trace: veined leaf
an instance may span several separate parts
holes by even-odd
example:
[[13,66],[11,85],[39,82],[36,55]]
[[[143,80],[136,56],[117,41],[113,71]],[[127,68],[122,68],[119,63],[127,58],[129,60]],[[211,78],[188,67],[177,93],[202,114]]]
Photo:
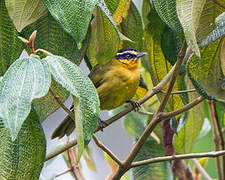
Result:
[[122,33],[127,37],[132,40],[132,42],[126,41],[123,42],[123,47],[126,48],[133,48],[139,51],[143,50],[142,49],[143,41],[142,42],[143,34],[143,26],[141,16],[138,10],[133,2],[131,2],[131,4],[126,16],[121,24]]
[[68,32],[75,40],[79,49],[82,47],[82,43],[85,38],[86,34],[88,30],[89,23],[91,19],[94,8],[97,2],[97,0],[78,0],[74,1],[66,0],[42,0],[43,2],[47,7],[52,16],[56,19],[66,32]]
[[113,13],[114,15],[114,13],[118,7],[118,6],[120,2],[120,0],[105,0],[105,2],[108,8],[112,15]]
[[176,8],[176,0],[152,0],[153,3],[157,12],[160,17],[170,28],[181,36],[183,36],[183,29],[178,18]]
[[17,31],[21,32],[23,28],[30,24],[34,22],[42,16],[47,13],[47,10],[41,0],[5,0],[5,3],[8,10],[9,15],[13,21],[14,24],[17,30]]
[[46,149],[46,143],[44,133],[38,118],[37,114],[32,110],[29,115],[27,119],[25,120],[15,141],[12,141],[9,129],[5,127],[3,122],[4,121],[0,120],[0,179],[22,179],[27,180],[34,179],[38,179],[44,162]]
[[93,132],[96,130],[99,117],[99,101],[97,92],[93,84],[89,78],[82,72],[80,68],[68,60],[62,57],[58,56],[49,56],[45,58],[45,59],[49,65],[50,71],[55,80],[59,83],[74,96],[78,98],[80,102],[80,111],[82,119],[84,136],[85,145],[87,145],[90,140],[91,140]]
[[92,32],[90,42],[87,53],[87,55],[92,65],[93,66],[97,64],[104,64],[111,60],[115,55],[118,49],[119,49],[120,41],[116,31],[115,30],[112,25],[108,20],[106,16],[101,12],[99,8],[96,8],[95,13],[95,17],[92,22]]
[[31,103],[33,99],[42,97],[47,94],[50,85],[51,79],[47,63],[40,60],[38,56],[33,56],[28,58],[21,58],[17,60],[12,64],[3,77],[2,82],[0,86],[0,117],[4,123],[7,128],[9,128],[12,140],[16,140],[15,139],[24,121],[27,117],[30,111],[31,107]]
[[196,32],[199,25],[199,22],[206,0],[186,0],[184,1],[180,0],[176,0],[177,9],[178,17],[181,23],[184,30],[185,37],[188,44],[189,45],[190,45],[193,51],[196,55],[198,57],[200,57],[200,51],[197,43]]
[[88,46],[90,37],[90,32],[89,30],[82,44],[82,48],[78,50],[78,48],[75,41],[70,34],[67,33],[51,15],[52,14],[48,13],[42,17],[34,23],[25,28],[23,32],[22,32],[24,37],[28,39],[34,30],[37,30],[37,35],[35,41],[35,48],[38,49],[43,49],[48,51],[56,55],[62,56],[70,60],[76,64],[79,65],[84,56],[86,50]]
[[[45,49],[53,54],[62,56],[70,60],[76,64],[79,65],[84,56],[89,43],[90,35],[90,31],[88,31],[87,35],[84,41],[81,49],[78,49],[75,40],[66,32],[63,29],[51,15],[48,13],[42,17],[34,23],[25,28],[22,32],[25,38],[29,38],[30,34],[35,30],[37,30],[37,36],[35,42],[35,49]],[[39,99],[34,100],[33,103],[34,107],[40,118],[40,121],[42,121],[49,115],[56,111],[60,106],[55,100],[55,99],[49,91],[47,95]],[[51,89],[59,96],[60,100],[64,102],[68,98],[69,94],[66,90],[62,88],[63,87],[53,80],[51,84]]]
[[78,148],[78,152],[77,161],[78,163],[80,159],[84,149],[84,134],[83,130],[82,117],[80,111],[80,105],[79,98],[77,98],[73,96],[74,112],[75,119],[76,133],[77,142]]
[[[204,112],[204,108],[203,103],[200,103],[190,110],[188,112],[188,117],[186,121],[184,126],[179,130],[177,134],[175,134],[173,142],[174,146],[175,149],[177,154],[183,154],[192,152],[193,147],[196,139],[197,138],[201,131],[205,116]],[[189,101],[191,101],[200,96],[199,95],[199,94],[194,92],[189,94]],[[192,89],[194,87],[193,86],[188,78],[187,81],[186,79],[188,89]]]
[[11,64],[19,57],[22,52],[24,48],[22,41],[17,38],[18,34],[8,14],[8,12],[5,6],[5,2],[2,0],[0,2],[0,15],[1,13],[0,20],[0,76],[4,75],[4,74]]

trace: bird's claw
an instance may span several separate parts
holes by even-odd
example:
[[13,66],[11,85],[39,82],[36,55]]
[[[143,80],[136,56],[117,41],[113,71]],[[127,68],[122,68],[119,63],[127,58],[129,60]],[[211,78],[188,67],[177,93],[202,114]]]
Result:
[[98,121],[98,127],[103,133],[103,128],[104,128],[108,125],[104,120],[103,122],[100,118]]
[[134,100],[130,100],[126,102],[129,103],[132,105],[132,106],[135,112],[136,111],[137,112],[140,108],[141,107],[140,103]]

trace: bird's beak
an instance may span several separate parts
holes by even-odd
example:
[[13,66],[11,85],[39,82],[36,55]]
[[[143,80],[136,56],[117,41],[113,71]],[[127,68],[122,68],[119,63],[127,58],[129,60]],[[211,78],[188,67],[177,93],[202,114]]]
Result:
[[141,52],[137,54],[138,59],[139,58],[143,56],[148,54],[149,53]]

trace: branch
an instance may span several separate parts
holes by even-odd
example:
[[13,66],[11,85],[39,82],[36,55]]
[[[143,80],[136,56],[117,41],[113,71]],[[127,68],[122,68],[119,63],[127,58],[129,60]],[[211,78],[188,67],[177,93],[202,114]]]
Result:
[[206,180],[212,180],[212,179],[201,165],[196,159],[192,159],[193,162],[198,170],[202,175],[205,179]]
[[117,157],[106,147],[101,143],[95,135],[93,135],[93,140],[94,140],[96,145],[110,156],[118,165],[122,166],[122,164],[121,160]]
[[[219,136],[217,131],[216,122],[216,117],[215,113],[216,113],[214,108],[213,105],[213,101],[209,100],[208,101],[209,109],[211,117],[213,128],[213,133],[214,145],[215,151],[219,151]],[[216,158],[216,163],[218,174],[218,176],[219,180],[222,180],[222,172],[221,168],[220,161],[219,157]]]
[[[188,89],[190,90],[185,90],[172,92],[169,94],[179,94],[192,92],[196,92],[196,89]],[[163,93],[167,93],[166,92],[162,90],[161,92]]]
[[170,93],[171,92],[175,82],[177,76],[180,70],[180,68],[183,62],[186,61],[189,56],[191,52],[190,48],[189,47],[187,51],[187,46],[185,41],[184,43],[178,57],[177,63],[174,66],[174,70],[172,74],[172,76],[169,82],[169,84],[167,88],[166,93],[163,97],[159,107],[155,115],[142,134],[140,138],[139,138],[131,152],[126,159],[123,164],[123,166],[120,166],[117,172],[113,178],[112,179],[112,180],[116,180],[121,178],[126,171],[129,170],[130,166],[130,165],[145,142],[155,127],[160,121],[160,117],[161,113],[164,109],[168,101]]
[[224,156],[225,154],[225,150],[221,151],[216,151],[201,153],[184,154],[178,155],[169,156],[159,157],[149,159],[140,161],[134,162],[131,164],[131,168],[132,168],[148,164],[156,163],[161,162],[170,161],[178,159],[191,159],[195,158],[210,157],[215,157]]
[[75,118],[73,113],[68,109],[60,99],[58,95],[57,96],[51,88],[50,87],[49,91],[53,96],[57,102],[64,110],[70,117],[71,118],[74,120],[74,118]]

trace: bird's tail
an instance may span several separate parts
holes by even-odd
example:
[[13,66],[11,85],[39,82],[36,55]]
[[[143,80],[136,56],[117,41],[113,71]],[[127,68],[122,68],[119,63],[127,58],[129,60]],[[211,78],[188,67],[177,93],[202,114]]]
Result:
[[75,128],[75,124],[74,120],[72,120],[69,116],[68,114],[65,118],[60,124],[54,131],[51,137],[51,139],[58,138],[60,139],[61,138],[65,136],[65,135],[69,136],[74,130]]

